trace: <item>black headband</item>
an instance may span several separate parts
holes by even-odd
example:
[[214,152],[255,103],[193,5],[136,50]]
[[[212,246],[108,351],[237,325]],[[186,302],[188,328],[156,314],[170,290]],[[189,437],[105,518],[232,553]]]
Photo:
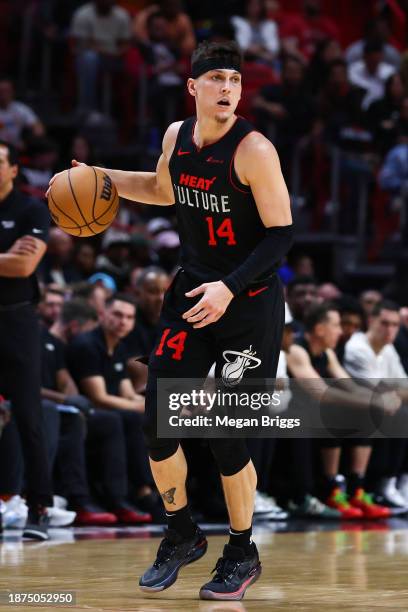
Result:
[[217,69],[227,69],[234,70],[241,73],[241,67],[240,62],[234,62],[231,58],[225,57],[218,57],[216,58],[212,58],[200,60],[192,64],[192,78],[196,79],[197,78],[206,72]]

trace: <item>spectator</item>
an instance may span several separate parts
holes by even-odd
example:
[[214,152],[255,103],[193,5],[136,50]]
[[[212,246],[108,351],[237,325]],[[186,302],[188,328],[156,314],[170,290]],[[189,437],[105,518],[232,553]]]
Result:
[[73,297],[84,299],[96,312],[99,319],[103,317],[105,310],[105,305],[106,301],[112,292],[111,292],[102,284],[97,283],[93,284],[87,282],[83,282],[73,286]]
[[81,241],[76,243],[72,264],[78,281],[84,281],[94,274],[96,269],[96,249],[93,243],[86,241]]
[[133,329],[123,341],[128,351],[130,356],[143,356],[148,357],[154,346],[156,338],[157,326],[165,293],[169,285],[169,277],[165,270],[152,266],[144,269],[138,277],[134,285],[131,289],[137,304],[137,314],[136,323]]
[[[304,68],[301,62],[294,57],[287,57],[284,61],[282,69],[282,84],[266,85],[255,98],[253,104],[258,116],[258,127],[274,141],[279,153],[283,169],[287,175],[291,167],[294,147],[301,137],[310,131],[315,114],[313,101],[305,90],[304,73]],[[301,98],[303,104],[298,104]]]
[[130,18],[127,12],[120,7],[115,5],[115,0],[94,0],[83,5],[74,12],[71,27],[71,35],[74,41],[79,94],[79,111],[89,113],[98,109],[97,90],[97,82],[101,74],[124,74],[123,56],[128,47],[131,36]]
[[309,64],[306,75],[306,81],[309,91],[314,95],[318,94],[327,81],[332,63],[337,60],[343,60],[343,55],[340,45],[337,40],[328,38],[318,43],[316,50]]
[[297,276],[288,284],[287,291],[287,301],[293,317],[293,321],[292,326],[295,332],[296,337],[300,336],[304,330],[303,320],[307,312],[312,305],[319,303],[318,292],[318,288],[316,280],[310,276]]
[[[400,320],[399,307],[391,301],[382,301],[375,305],[368,320],[368,329],[366,333],[361,332],[353,335],[345,346],[344,363],[349,374],[356,378],[364,379],[370,387],[391,388],[406,402],[408,398],[407,375],[403,367],[399,356],[393,344],[400,328]],[[375,477],[373,479],[377,487],[377,492],[381,497],[381,501],[393,509],[407,508],[408,502],[408,494],[407,440],[402,438],[397,439],[385,438],[377,441],[376,448]],[[399,491],[396,485],[398,476],[402,477],[404,487]]]
[[336,347],[336,354],[340,363],[343,364],[344,358],[344,353],[345,345],[354,333],[359,332],[364,328],[364,313],[362,307],[356,299],[349,296],[343,296],[334,301],[340,314],[340,318],[342,333]]
[[315,267],[313,259],[308,255],[304,253],[300,253],[294,254],[289,253],[287,259],[288,259],[288,263],[295,277],[302,276],[315,277]]
[[96,327],[98,319],[96,310],[83,299],[79,298],[73,298],[64,303],[58,318],[49,330],[51,334],[65,344],[68,344],[75,337],[79,334],[90,331]]
[[[403,111],[404,91],[402,80],[400,74],[396,73],[388,78],[385,85],[385,93],[384,97],[371,104],[367,110],[366,115],[366,124],[374,136],[377,148],[382,152],[385,153],[392,147],[396,140],[397,131],[400,125],[401,111]],[[408,123],[408,112],[407,114],[407,125]]]
[[64,291],[56,288],[47,287],[43,292],[43,294],[38,306],[38,311],[44,325],[49,328],[55,323],[60,316],[64,302]]
[[129,358],[127,364],[132,383],[136,391],[144,390],[147,380],[147,370],[146,365],[156,339],[157,327],[165,293],[169,285],[170,280],[166,272],[159,267],[149,266],[140,272],[133,283],[128,289],[135,297],[137,305],[136,322],[134,328],[123,341],[128,353]]
[[49,181],[55,172],[58,160],[58,152],[56,144],[51,140],[45,137],[32,137],[27,144],[27,149],[28,161],[21,169],[21,177],[24,183],[22,189],[30,195],[39,199],[45,199],[45,194],[49,186]]
[[[361,107],[365,92],[364,90],[351,84],[348,78],[346,62],[340,58],[332,62],[328,68],[328,74],[326,83],[323,87],[318,97],[318,107],[319,115],[324,125],[326,136],[330,143],[338,144],[344,148],[349,148],[348,141],[354,137],[355,129],[361,131],[363,122]],[[354,132],[350,132],[351,128]]]
[[196,40],[193,25],[190,18],[182,9],[182,3],[178,0],[163,0],[158,4],[154,4],[139,12],[135,17],[133,30],[137,40],[143,43],[147,43],[148,39],[148,32],[147,23],[149,16],[156,12],[160,11],[165,17],[169,39],[173,48],[178,50],[181,56],[189,57],[193,51],[196,45]]
[[22,150],[25,137],[29,135],[38,136],[44,135],[45,129],[41,121],[30,107],[23,103],[15,100],[15,94],[13,82],[5,77],[0,77],[0,138],[9,142],[18,148]]
[[152,479],[142,428],[142,417],[144,410],[144,398],[134,391],[126,369],[127,353],[122,341],[134,327],[136,307],[134,303],[128,295],[116,294],[107,301],[105,313],[99,326],[92,331],[77,336],[68,346],[67,359],[69,369],[80,389],[91,401],[96,406],[112,412],[119,416],[122,422],[124,435],[130,486],[129,494],[139,504],[148,501],[157,507],[157,503],[153,502]]
[[103,252],[97,257],[96,264],[96,268],[99,272],[103,272],[111,276],[114,280],[117,286],[121,289],[126,285],[130,270],[129,258],[130,252],[130,237],[125,233],[113,232],[105,234],[102,244],[103,248]]
[[268,63],[272,63],[279,51],[280,44],[278,30],[275,22],[267,18],[266,0],[250,0],[246,3],[245,10],[245,16],[233,16],[231,20],[233,26],[235,30],[235,38],[241,49],[244,53],[247,59],[262,61]]
[[[172,48],[170,38],[168,34],[166,18],[162,12],[153,12],[147,20],[148,40],[143,50],[151,68],[152,77],[149,83],[149,103],[154,115],[154,124],[160,127],[162,135],[168,124],[174,122],[179,115],[184,93],[184,81],[183,76],[186,68],[179,62],[178,52]],[[166,104],[162,105],[165,98]]]
[[404,306],[406,307],[401,308],[400,311],[401,325],[397,336],[395,340],[394,345],[399,355],[403,367],[405,372],[408,372],[408,307]]
[[[120,416],[114,412],[94,407],[86,397],[78,395],[78,391],[69,373],[64,370],[63,376],[59,375],[59,383],[54,393],[55,398],[83,406],[92,406],[85,414],[87,429],[86,445],[89,462],[89,471],[93,476],[92,486],[99,494],[102,504],[107,506],[111,509],[109,522],[139,523],[150,519],[147,515],[128,505],[126,498],[128,493],[127,462],[126,458],[124,433]],[[71,342],[78,336],[94,329],[97,323],[96,311],[80,298],[65,302],[61,316],[51,329],[53,336],[65,344]],[[77,513],[77,523],[84,525],[102,523],[101,514],[106,514],[103,508],[85,497],[74,499],[71,503]],[[60,395],[55,395],[56,390],[59,394],[65,393],[67,386],[67,380],[74,396],[67,397]]]
[[390,76],[396,72],[395,67],[384,62],[383,44],[379,41],[366,41],[364,47],[364,55],[362,60],[358,60],[349,65],[349,78],[351,83],[365,90],[366,94],[362,102],[362,109],[367,110],[370,105],[375,101],[381,99],[384,95],[386,81]]
[[354,42],[345,50],[345,58],[348,64],[352,64],[352,63],[363,59],[364,51],[364,45],[366,40],[378,40],[383,43],[384,55],[384,62],[393,66],[398,70],[401,61],[400,54],[396,47],[390,43],[391,33],[389,23],[387,18],[380,16],[368,22],[365,28],[365,37]]
[[331,302],[335,300],[341,296],[341,291],[334,283],[328,282],[319,286],[318,291],[318,297],[321,302]]
[[[302,380],[315,380],[316,389],[321,388],[320,400],[324,404],[336,403],[343,407],[370,408],[372,404],[371,393],[353,382],[338,361],[334,351],[341,333],[339,312],[330,304],[322,304],[311,307],[305,318],[305,337],[298,341],[298,346],[293,346],[287,357],[288,367],[293,377]],[[347,486],[347,495],[344,489],[344,478],[338,474],[342,441],[336,438],[320,439],[324,478],[323,497],[327,505],[340,511],[343,519],[363,518],[384,518],[390,515],[388,509],[373,503],[371,497],[364,491],[364,479],[371,451],[369,441],[350,438],[347,445],[351,447],[350,471]],[[328,384],[326,379],[335,379],[339,381],[339,388]]]
[[[76,523],[85,525],[112,524],[118,522],[115,515],[95,506],[91,499],[86,470],[85,449],[84,422],[86,418],[88,434],[92,436],[95,423],[98,419],[94,409],[86,397],[79,395],[78,390],[66,367],[64,355],[64,344],[43,326],[41,339],[42,349],[42,395],[44,403],[56,408],[60,415],[60,429],[56,459],[56,470],[58,474],[56,481],[56,491],[68,499],[68,507],[76,512]],[[111,460],[120,461],[120,456],[111,457]]]
[[378,291],[374,289],[369,289],[360,293],[359,297],[359,301],[364,313],[365,318],[368,318],[371,314],[374,308],[382,299],[382,294]]
[[72,256],[74,248],[74,243],[72,237],[58,227],[53,227],[50,231],[50,237],[47,252],[44,258],[41,268],[41,272],[42,278],[45,284],[54,283],[62,288],[71,282],[75,281],[75,274],[72,267]]
[[[402,191],[406,192],[408,188],[408,129],[407,132],[399,134],[398,143],[387,155],[379,175],[379,181],[381,188],[389,192],[394,195],[401,195]],[[407,114],[408,116],[408,98],[406,98]]]

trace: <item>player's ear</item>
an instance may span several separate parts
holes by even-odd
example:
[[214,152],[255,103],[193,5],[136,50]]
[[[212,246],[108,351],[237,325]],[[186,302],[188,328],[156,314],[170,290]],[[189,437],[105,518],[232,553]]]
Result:
[[189,78],[187,82],[187,88],[189,93],[194,97],[196,96],[196,91],[195,80],[191,78]]
[[12,167],[12,180],[14,180],[17,176],[18,174],[19,168],[17,164],[14,164]]

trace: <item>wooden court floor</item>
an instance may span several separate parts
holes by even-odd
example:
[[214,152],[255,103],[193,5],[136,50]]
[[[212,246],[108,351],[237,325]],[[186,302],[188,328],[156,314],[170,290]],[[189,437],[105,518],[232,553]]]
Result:
[[[204,558],[183,570],[176,585],[156,596],[147,596],[138,591],[138,576],[152,560],[159,542],[158,538],[83,540],[67,542],[25,543],[18,541],[0,541],[0,591],[11,590],[34,591],[71,589],[76,591],[77,605],[57,609],[114,612],[129,611],[214,612],[256,610],[324,612],[350,611],[369,612],[383,610],[408,610],[408,529],[390,531],[341,531],[294,533],[256,533],[254,538],[258,545],[263,563],[263,573],[259,581],[248,590],[243,602],[200,602],[197,595],[199,588],[207,579],[225,542],[225,536],[209,536],[209,550]],[[20,606],[0,606],[0,611],[52,610],[57,607]]]

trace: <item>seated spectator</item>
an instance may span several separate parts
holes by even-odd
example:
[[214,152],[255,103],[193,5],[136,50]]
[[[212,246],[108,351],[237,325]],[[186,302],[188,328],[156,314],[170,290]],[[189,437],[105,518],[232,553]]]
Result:
[[267,18],[266,0],[250,0],[246,3],[244,16],[235,15],[230,19],[235,30],[235,39],[246,57],[245,59],[262,61],[271,64],[279,52],[280,47],[278,30],[275,22]]
[[134,392],[126,367],[127,353],[122,340],[126,337],[134,326],[136,309],[135,304],[130,297],[122,294],[116,294],[107,301],[105,312],[100,324],[94,330],[77,336],[67,347],[67,361],[69,370],[82,393],[87,396],[94,405],[120,417],[125,438],[125,447],[127,458],[128,477],[130,485],[129,495],[139,505],[148,502],[157,507],[152,488],[153,484],[142,428],[144,405],[144,397]]
[[44,325],[49,328],[55,323],[61,314],[64,303],[64,291],[56,288],[46,287],[43,292],[42,296],[38,305],[38,311],[41,319]]
[[326,84],[332,64],[338,60],[342,61],[343,57],[342,50],[337,40],[328,38],[323,40],[317,45],[316,50],[311,59],[306,74],[306,83],[309,90],[313,95],[315,95],[320,92],[321,88]]
[[328,282],[320,285],[318,289],[318,297],[320,302],[331,302],[337,299],[342,295],[340,290],[334,283]]
[[340,320],[342,333],[336,347],[336,354],[340,363],[343,364],[344,358],[344,351],[345,345],[354,333],[362,331],[364,327],[364,313],[362,307],[356,299],[350,296],[344,295],[335,300],[335,304],[337,307],[340,314]]
[[98,256],[96,262],[96,267],[97,271],[106,273],[113,278],[117,287],[121,290],[125,285],[129,276],[130,268],[129,258],[130,254],[130,238],[126,233],[114,232],[109,233],[105,233],[102,242],[103,251]]
[[15,95],[14,86],[11,80],[4,77],[0,77],[0,139],[9,142],[18,148],[22,150],[25,138],[31,135],[36,136],[42,136],[46,132],[43,124],[31,108],[25,104],[14,99]]
[[314,277],[310,276],[297,276],[288,283],[287,290],[287,301],[293,317],[292,327],[295,333],[296,338],[301,336],[304,330],[304,326],[303,322],[307,312],[311,306],[319,302],[318,291],[318,286]]
[[44,200],[45,194],[49,187],[49,182],[56,170],[58,159],[58,150],[56,144],[51,140],[45,137],[31,137],[27,143],[27,162],[21,167],[20,176],[22,183],[21,187],[24,192],[36,198]]
[[84,333],[93,329],[97,326],[98,318],[96,310],[82,298],[72,298],[64,303],[59,316],[50,329],[51,334],[65,344],[67,344],[80,333]]
[[361,108],[365,92],[362,88],[352,85],[348,79],[347,68],[345,61],[341,59],[337,59],[330,64],[328,71],[327,80],[318,97],[318,108],[319,116],[323,122],[325,131],[326,137],[330,143],[337,144],[344,148],[349,148],[349,141],[353,136],[356,130],[362,131],[363,121],[363,116]]
[[75,282],[76,278],[72,265],[72,258],[74,247],[74,242],[72,237],[58,227],[51,227],[49,234],[48,248],[41,265],[40,274],[44,283],[47,284],[54,283],[64,289],[70,282]]
[[[267,135],[275,144],[279,153],[283,170],[287,175],[291,169],[293,153],[294,148],[299,139],[310,131],[315,114],[313,99],[305,92],[304,71],[302,63],[294,57],[287,57],[284,61],[282,68],[282,84],[264,86],[254,100],[253,105],[258,117],[257,123],[260,130]],[[301,98],[303,104],[298,104]]]
[[[408,190],[408,130],[399,134],[398,143],[387,155],[379,175],[379,182],[382,189],[388,191],[394,195],[400,195],[402,191]],[[407,110],[408,108],[408,98],[406,98]]]
[[404,307],[400,309],[401,325],[397,336],[394,342],[394,345],[398,353],[403,367],[405,372],[408,372],[408,307]]
[[366,94],[362,102],[362,109],[367,110],[370,105],[375,101],[381,99],[384,95],[386,81],[390,76],[396,72],[395,66],[388,64],[384,61],[383,45],[381,41],[369,41],[365,41],[363,59],[356,61],[349,65],[349,78],[351,83],[365,90]]
[[385,85],[385,92],[384,97],[374,102],[368,107],[365,118],[366,124],[374,136],[376,145],[381,152],[386,153],[395,143],[401,117],[402,104],[404,100],[404,88],[400,74],[396,73],[388,78]]
[[124,70],[123,56],[128,47],[131,36],[130,18],[127,11],[116,5],[115,0],[94,0],[83,5],[74,12],[71,25],[71,33],[74,43],[79,94],[78,101],[78,111],[88,113],[98,110],[97,82],[102,74],[123,75]]
[[379,15],[378,17],[367,22],[365,29],[365,37],[354,42],[345,50],[345,58],[348,64],[352,64],[352,63],[363,59],[364,51],[364,45],[366,40],[379,40],[383,42],[384,58],[385,62],[393,66],[398,70],[401,60],[399,51],[391,42],[391,32],[389,22],[387,18]]
[[72,261],[73,273],[76,274],[78,281],[85,281],[96,272],[96,249],[93,243],[86,241],[80,241],[75,244],[75,248]]
[[[102,504],[111,510],[109,520],[110,524],[117,521],[129,524],[151,521],[151,516],[129,505],[126,499],[128,492],[128,474],[124,434],[121,417],[112,411],[108,411],[95,407],[84,395],[78,395],[78,390],[68,371],[64,369],[59,369],[56,381],[56,388],[48,392],[54,399],[79,406],[85,413],[87,431],[86,444],[88,460],[88,471],[93,477],[91,483]],[[78,336],[94,329],[97,323],[96,311],[82,300],[74,299],[65,303],[60,317],[51,329],[54,338],[57,344],[71,342]],[[83,497],[72,500],[71,507],[75,507],[77,514],[77,523],[82,525],[103,523],[101,515],[106,513],[102,507]],[[74,394],[66,397],[67,393]]]
[[133,31],[135,36],[138,41],[148,43],[148,28],[147,23],[149,16],[156,12],[161,12],[165,18],[167,31],[169,39],[173,48],[179,52],[181,56],[189,57],[195,48],[196,44],[196,39],[192,22],[189,16],[182,9],[182,4],[180,0],[161,0],[158,4],[154,4],[141,11],[136,15],[133,26]]
[[[398,394],[401,399],[406,402],[408,398],[408,385],[407,374],[402,366],[400,358],[393,344],[400,328],[400,319],[399,308],[395,303],[388,301],[383,301],[376,304],[368,320],[368,332],[355,333],[346,344],[344,355],[344,365],[350,375],[356,378],[364,379],[367,385],[374,388],[378,385],[383,389],[388,387]],[[371,477],[380,501],[396,511],[408,508],[408,444],[405,438],[384,438],[376,440],[374,463]],[[399,477],[401,482],[396,482]]]
[[156,339],[157,327],[165,293],[169,285],[170,280],[166,272],[160,268],[151,266],[146,268],[138,275],[134,285],[128,289],[133,293],[137,304],[136,319],[134,328],[123,341],[128,353],[128,367],[134,388],[139,391],[144,388],[147,381],[147,370],[146,365]]
[[[287,357],[288,368],[292,376],[300,380],[316,380],[316,388],[321,390],[320,400],[324,405],[334,403],[343,407],[372,408],[372,394],[363,387],[354,383],[339,362],[334,351],[341,334],[340,317],[335,307],[329,304],[321,304],[310,308],[305,318],[305,335],[291,349]],[[388,508],[376,505],[366,493],[364,487],[364,479],[371,452],[370,441],[351,438],[346,440],[351,452],[349,477],[347,483],[347,494],[344,487],[344,478],[338,474],[340,462],[340,454],[343,441],[337,438],[320,439],[324,481],[322,496],[327,505],[338,510],[344,519],[363,518],[384,518],[390,516]],[[339,386],[328,385],[327,379],[339,380]]]
[[374,289],[368,289],[361,292],[358,299],[361,306],[363,310],[365,319],[364,324],[366,324],[366,320],[371,314],[374,308],[382,299],[382,294],[378,291]]
[[[179,60],[179,52],[172,47],[170,38],[168,33],[166,19],[162,12],[153,12],[147,20],[148,40],[144,45],[143,52],[147,61],[150,66],[151,78],[149,82],[149,105],[153,112],[153,120],[155,125],[159,127],[162,136],[170,123],[174,122],[179,115],[185,90],[184,79],[185,66]],[[162,104],[165,99],[167,104]]]
[[99,283],[82,282],[72,286],[72,298],[79,298],[85,300],[96,312],[99,319],[102,318],[105,311],[105,306],[106,300],[113,294],[103,284]]

